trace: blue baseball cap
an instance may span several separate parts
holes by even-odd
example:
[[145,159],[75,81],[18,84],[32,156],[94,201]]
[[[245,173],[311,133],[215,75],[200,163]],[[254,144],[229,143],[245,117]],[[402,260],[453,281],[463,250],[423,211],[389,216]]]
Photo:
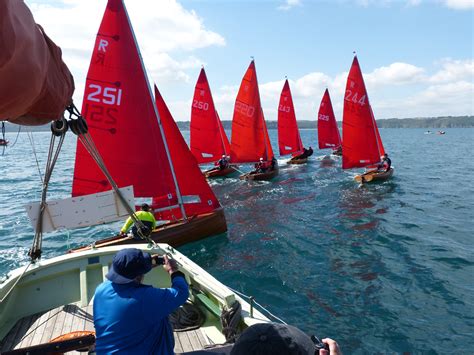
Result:
[[136,277],[147,273],[151,270],[152,266],[151,258],[150,254],[135,248],[128,248],[120,250],[114,257],[112,264],[106,276],[107,279],[114,283],[121,284],[126,284],[134,281]]

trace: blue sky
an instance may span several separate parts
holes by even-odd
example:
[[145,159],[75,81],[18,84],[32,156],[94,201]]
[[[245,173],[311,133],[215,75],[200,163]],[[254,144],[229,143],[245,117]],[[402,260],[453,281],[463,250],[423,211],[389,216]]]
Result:
[[[221,118],[231,120],[236,93],[251,56],[255,57],[265,115],[267,119],[276,119],[277,104],[285,76],[289,79],[294,98],[298,119],[316,119],[316,113],[325,88],[329,88],[337,119],[341,119],[342,97],[353,51],[357,52],[364,75],[370,100],[377,118],[403,117],[418,117],[474,114],[473,12],[474,0],[382,0],[378,1],[364,0],[298,0],[276,1],[125,0],[143,55],[150,79],[157,83],[176,120],[189,120],[191,99],[200,67],[204,64]],[[80,103],[91,51],[106,2],[101,0],[27,0],[37,21],[43,25],[50,36],[63,48],[65,60],[74,73],[77,86],[75,100]]]

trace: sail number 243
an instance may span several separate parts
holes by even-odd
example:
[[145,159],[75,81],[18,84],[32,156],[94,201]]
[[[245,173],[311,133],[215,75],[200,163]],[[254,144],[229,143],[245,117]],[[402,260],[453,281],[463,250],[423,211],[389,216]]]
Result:
[[359,105],[364,106],[366,103],[366,95],[362,95],[359,99],[358,94],[359,93],[355,92],[354,93],[350,90],[346,90],[345,95],[345,100],[348,101],[352,102]]

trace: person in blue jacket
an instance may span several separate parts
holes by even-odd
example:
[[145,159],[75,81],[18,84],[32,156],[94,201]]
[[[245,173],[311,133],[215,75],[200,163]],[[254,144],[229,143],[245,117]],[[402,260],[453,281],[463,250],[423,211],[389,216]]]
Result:
[[[174,354],[174,339],[172,329],[168,319],[169,314],[186,302],[189,294],[188,285],[182,272],[178,270],[176,261],[167,257],[162,258],[157,255],[150,256],[150,254],[134,248],[121,249],[115,256],[110,269],[106,276],[107,280],[98,286],[95,292],[93,307],[94,326],[96,333],[96,354],[103,354]],[[162,265],[171,276],[171,288],[156,288],[142,283],[145,274],[158,265]]]

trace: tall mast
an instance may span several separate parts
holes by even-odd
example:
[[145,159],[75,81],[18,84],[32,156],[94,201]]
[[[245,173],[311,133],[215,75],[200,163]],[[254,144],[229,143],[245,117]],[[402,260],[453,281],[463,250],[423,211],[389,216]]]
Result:
[[121,0],[122,2],[125,13],[134,41],[137,50],[144,75],[147,83],[149,95],[152,102],[154,111],[159,127],[166,153],[171,172],[175,186],[178,202],[184,219],[186,220],[187,218],[181,194],[172,162],[168,146],[162,125],[160,116],[155,103],[154,98],[148,78],[146,72],[141,53],[136,38],[127,10],[125,5],[124,0]]

